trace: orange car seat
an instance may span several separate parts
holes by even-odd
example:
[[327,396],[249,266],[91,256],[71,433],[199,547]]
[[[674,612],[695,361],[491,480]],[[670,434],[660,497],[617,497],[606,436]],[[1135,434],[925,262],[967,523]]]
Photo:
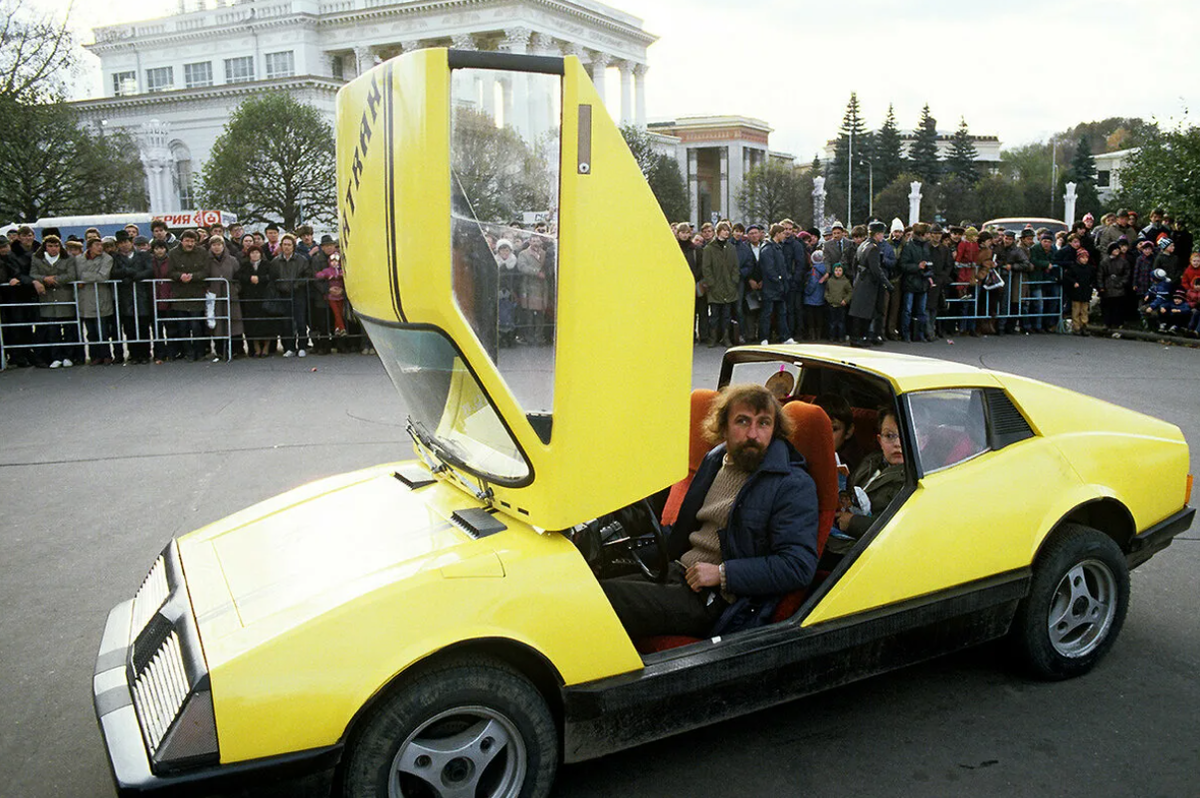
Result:
[[691,395],[689,438],[689,456],[687,476],[672,486],[663,510],[661,521],[663,525],[671,525],[676,521],[684,498],[692,480],[705,455],[713,448],[704,437],[703,424],[718,394],[714,389],[695,389]]

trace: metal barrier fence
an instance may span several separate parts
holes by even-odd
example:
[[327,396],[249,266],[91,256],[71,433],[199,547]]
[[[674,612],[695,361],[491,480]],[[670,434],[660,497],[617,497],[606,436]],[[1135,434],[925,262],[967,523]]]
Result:
[[[260,333],[254,340],[269,340],[273,345],[282,338],[286,351],[290,341],[301,349],[310,338],[318,344],[335,340],[334,314],[312,278],[273,281],[272,285],[292,283],[293,293],[244,298],[231,295],[231,282],[223,278],[207,278],[205,282],[216,287],[214,299],[157,296],[157,285],[174,283],[167,278],[132,281],[72,282],[73,298],[69,301],[42,301],[0,304],[0,370],[6,369],[9,354],[53,350],[75,351],[82,365],[85,347],[91,357],[133,358],[145,346],[143,359],[175,357],[188,347],[193,357],[208,357],[210,344],[217,355],[228,361],[241,346],[242,335],[231,332],[236,320]],[[59,318],[42,317],[42,310],[51,308],[70,308],[70,312]],[[112,296],[112,313],[99,315],[99,308]],[[185,306],[194,308],[198,303],[206,306],[204,311],[182,310]],[[350,313],[348,300],[344,313]],[[234,301],[240,313],[234,314]]]
[[1037,279],[1024,275],[1015,288],[1011,273],[999,271],[1005,282],[1003,286],[991,289],[964,281],[953,282],[942,292],[946,305],[946,312],[938,315],[938,321],[944,325],[958,321],[964,331],[973,330],[979,321],[1014,321],[1019,324],[1059,331],[1063,330],[1063,289],[1057,280],[1047,278]]

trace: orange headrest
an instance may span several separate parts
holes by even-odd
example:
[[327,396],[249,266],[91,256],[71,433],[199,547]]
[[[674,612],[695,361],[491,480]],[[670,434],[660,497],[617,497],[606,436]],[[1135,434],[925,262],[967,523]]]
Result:
[[819,516],[818,543],[818,554],[822,551],[832,525],[833,517],[838,505],[838,483],[835,451],[833,446],[832,425],[826,413],[818,406],[801,402],[792,402],[783,406],[783,411],[793,423],[794,430],[790,438],[791,443],[806,460],[808,471],[816,484]]
[[704,457],[713,447],[705,438],[703,424],[718,394],[716,390],[706,389],[696,389],[691,393],[689,439],[689,473],[694,473],[698,468]]

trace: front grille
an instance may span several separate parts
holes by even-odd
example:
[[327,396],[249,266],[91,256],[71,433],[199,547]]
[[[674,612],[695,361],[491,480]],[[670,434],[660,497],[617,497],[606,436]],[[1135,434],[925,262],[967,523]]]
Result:
[[162,605],[170,593],[169,588],[166,565],[164,557],[160,555],[156,560],[134,597],[132,616],[132,632],[135,637],[145,626]]
[[191,686],[186,673],[178,633],[172,630],[136,677],[134,685],[134,703],[149,752],[154,754],[181,708]]

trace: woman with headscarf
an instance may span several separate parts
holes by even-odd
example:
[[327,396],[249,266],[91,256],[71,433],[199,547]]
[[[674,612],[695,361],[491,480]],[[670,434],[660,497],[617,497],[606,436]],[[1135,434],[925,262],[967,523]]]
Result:
[[245,246],[238,275],[240,315],[243,321],[244,334],[250,345],[250,357],[269,357],[276,341],[277,325],[275,320],[266,314],[263,303],[273,295],[270,286],[270,269],[263,257],[263,251],[253,240],[252,236],[248,236],[251,242]]
[[244,351],[242,340],[243,328],[239,296],[241,287],[237,277],[241,265],[226,246],[224,238],[220,236],[211,236],[206,242],[212,261],[209,267],[210,278],[219,278],[210,283],[210,288],[216,296],[214,343],[215,356],[214,362],[230,358],[232,347],[232,356],[240,356]]

